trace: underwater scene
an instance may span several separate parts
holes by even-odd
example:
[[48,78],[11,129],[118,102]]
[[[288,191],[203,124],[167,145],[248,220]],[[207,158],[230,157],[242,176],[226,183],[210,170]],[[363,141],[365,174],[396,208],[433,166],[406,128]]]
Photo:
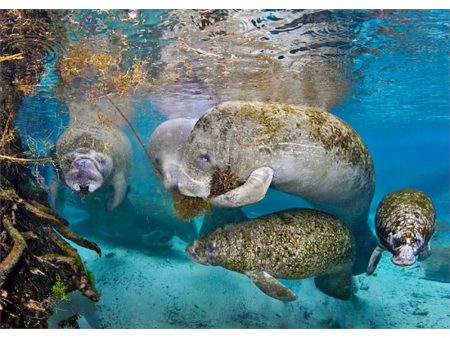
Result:
[[0,10],[0,219],[0,327],[10,328],[450,328],[450,128],[449,52],[450,10],[178,10]]

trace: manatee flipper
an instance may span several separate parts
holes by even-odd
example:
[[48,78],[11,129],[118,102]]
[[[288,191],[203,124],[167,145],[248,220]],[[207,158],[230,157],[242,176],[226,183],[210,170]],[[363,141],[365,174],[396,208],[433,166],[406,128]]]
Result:
[[213,198],[211,202],[213,206],[227,208],[232,208],[239,207],[255,203],[264,198],[272,181],[274,171],[269,167],[261,167],[252,172],[246,182],[242,185],[224,194]]
[[50,203],[51,207],[56,210],[57,207],[63,204],[65,195],[65,190],[61,185],[56,173],[55,174],[52,178],[49,189]]
[[127,192],[127,188],[128,186],[123,172],[118,172],[113,178],[112,184],[114,189],[114,193],[113,198],[109,201],[107,206],[107,210],[110,211],[117,207],[124,199]]
[[384,250],[379,244],[374,250],[369,260],[368,266],[366,271],[367,275],[372,275],[375,270],[380,260],[381,260],[382,254]]
[[297,295],[288,288],[282,284],[276,279],[272,276],[266,272],[262,271],[250,271],[245,273],[262,292],[271,297],[283,301],[293,301],[297,299]]
[[343,300],[349,300],[352,295],[352,274],[351,267],[349,266],[336,273],[325,274],[315,278],[315,284],[318,289],[329,296]]
[[427,243],[427,244],[419,253],[418,257],[419,261],[422,261],[426,259],[430,256],[431,256],[431,247],[429,243]]

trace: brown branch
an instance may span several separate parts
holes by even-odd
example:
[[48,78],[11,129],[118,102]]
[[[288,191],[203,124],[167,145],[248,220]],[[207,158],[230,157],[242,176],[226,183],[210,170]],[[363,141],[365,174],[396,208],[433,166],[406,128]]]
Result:
[[99,300],[99,295],[96,289],[90,284],[89,279],[86,273],[82,262],[76,250],[72,247],[66,242],[61,239],[56,233],[52,232],[49,235],[57,246],[69,256],[53,255],[48,255],[47,257],[43,257],[46,261],[51,262],[56,264],[61,263],[68,264],[75,273],[79,273],[81,279],[77,281],[77,286],[80,291],[87,297],[95,302]]
[[10,273],[17,264],[22,256],[23,252],[26,247],[26,242],[21,234],[14,226],[12,220],[5,216],[2,221],[5,228],[11,237],[13,239],[14,243],[13,247],[6,258],[0,263],[0,288],[6,280]]
[[131,129],[145,153],[147,157],[150,161],[151,163],[151,159],[141,138],[140,137],[132,124],[125,115],[116,104],[112,101],[108,95],[105,96],[122,117]]
[[39,218],[43,219],[49,222],[50,226],[57,230],[63,237],[81,246],[96,252],[101,256],[101,250],[98,245],[80,237],[73,232],[69,229],[65,220],[60,219],[56,213],[51,209],[44,206],[34,201],[28,202],[25,201],[18,196],[14,190],[10,189],[11,190],[0,190],[0,199],[8,201],[13,201],[18,204],[19,208],[23,206],[26,210],[30,212]]
[[54,163],[54,160],[51,158],[40,158],[32,159],[13,157],[15,156],[1,155],[0,153],[0,159],[3,159],[8,160],[13,162],[24,163],[36,163],[47,162]]
[[0,63],[5,61],[14,60],[19,60],[23,59],[22,53],[18,53],[18,54],[2,56],[0,56]]
[[52,210],[38,203],[34,202],[29,203],[22,201],[22,205],[29,211],[35,215],[48,221],[52,227],[56,230],[65,238],[75,243],[80,246],[87,248],[96,252],[101,257],[101,250],[98,245],[85,239],[80,237],[70,230],[65,222],[60,219],[56,216]]
[[6,122],[5,125],[0,142],[0,148],[3,148],[4,144],[6,140],[7,135],[9,131],[9,126],[13,113],[9,113],[11,114],[8,114],[8,117]]

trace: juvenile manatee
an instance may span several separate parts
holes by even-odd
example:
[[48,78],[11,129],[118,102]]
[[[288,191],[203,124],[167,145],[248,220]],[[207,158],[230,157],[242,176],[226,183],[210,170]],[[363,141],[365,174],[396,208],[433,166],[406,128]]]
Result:
[[[178,186],[178,173],[185,146],[197,119],[177,118],[163,122],[157,127],[153,133],[149,143],[148,150],[153,166],[159,177],[162,179],[164,187],[169,190],[176,190]],[[200,233],[203,234],[211,231],[219,226],[229,223],[248,219],[243,211],[239,209],[226,209],[213,207],[205,216]]]
[[391,260],[395,265],[404,266],[409,266],[415,263],[417,255],[420,261],[428,257],[431,253],[429,242],[435,230],[435,210],[432,201],[426,194],[421,191],[412,189],[406,189],[390,193],[383,198],[378,207],[375,220],[376,230],[380,243],[373,252],[367,268],[367,274],[373,274],[384,250],[390,251],[393,255]]
[[154,168],[163,181],[164,187],[167,189],[177,188],[178,182],[178,172],[185,146],[190,133],[195,124],[197,119],[176,118],[176,119],[167,120],[158,126],[153,133],[148,147],[148,151]]
[[[71,121],[56,143],[55,152],[57,163],[64,176],[65,183],[74,191],[81,194],[92,193],[101,187],[111,185],[114,189],[114,193],[107,205],[108,210],[112,210],[123,201],[127,191],[131,159],[131,144],[124,132],[113,122],[114,120],[100,110],[86,110],[92,105],[87,105],[83,108],[77,107],[71,114]],[[56,180],[52,185],[52,194],[53,203],[56,202],[60,181]]]
[[347,299],[351,297],[352,283],[351,268],[354,257],[354,245],[353,236],[344,223],[337,218],[320,211],[309,209],[292,209],[237,224],[230,224],[211,233],[191,243],[186,250],[187,255],[194,261],[206,265],[221,266],[227,269],[246,274],[256,285],[261,291],[274,298],[285,301],[292,301],[298,298],[291,290],[280,283],[274,278],[293,279],[300,279],[312,277],[316,277],[315,282],[317,287],[326,294],[341,299]]
[[[284,104],[234,101],[222,103],[208,110],[196,123],[189,137],[180,167],[178,188],[182,194],[211,200],[212,205],[222,207],[239,207],[254,203],[263,199],[270,185],[276,189],[302,197],[319,209],[341,218],[352,230],[357,242],[354,273],[361,273],[365,271],[370,254],[377,243],[368,224],[369,207],[373,196],[375,179],[372,159],[366,146],[358,134],[345,122],[329,113],[316,109]],[[236,188],[217,196],[212,195],[212,187],[216,185],[214,179],[216,171],[231,172],[240,185]]]

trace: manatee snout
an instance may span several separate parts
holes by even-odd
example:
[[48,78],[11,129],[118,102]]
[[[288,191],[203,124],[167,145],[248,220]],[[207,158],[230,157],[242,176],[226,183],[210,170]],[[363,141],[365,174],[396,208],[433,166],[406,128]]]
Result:
[[180,167],[178,174],[178,188],[181,194],[191,197],[196,197],[205,199],[209,197],[210,193],[210,182],[211,178],[206,175],[202,175],[199,179],[195,179],[182,168],[184,167]]
[[404,267],[412,265],[416,262],[416,258],[417,252],[416,253],[412,246],[408,245],[404,245],[402,246],[396,250],[395,254],[392,256],[391,261],[396,265]]
[[164,170],[163,171],[163,184],[165,188],[169,190],[172,189],[177,188],[178,184],[178,166],[172,165],[173,166],[169,166]]
[[69,172],[65,176],[65,180],[67,185],[73,190],[81,194],[86,194],[91,193],[95,191],[103,185],[103,176],[97,168],[93,160],[86,158],[79,158],[73,162],[73,164]]
[[218,250],[210,243],[205,243],[201,240],[196,240],[191,243],[185,250],[186,254],[190,257],[190,259],[197,263],[204,265],[211,265],[211,259],[218,256]]

